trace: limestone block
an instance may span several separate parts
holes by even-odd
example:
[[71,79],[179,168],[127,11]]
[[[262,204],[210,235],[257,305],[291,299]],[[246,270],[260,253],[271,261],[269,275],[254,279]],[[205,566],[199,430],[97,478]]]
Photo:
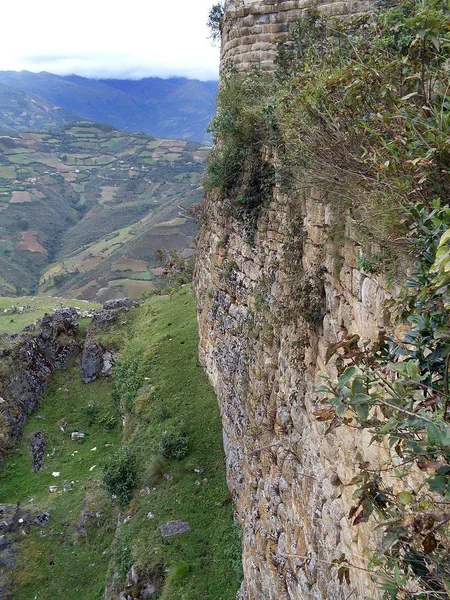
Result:
[[341,285],[347,290],[347,291],[352,292],[353,284],[353,280],[352,269],[345,263],[344,263],[340,271],[340,275],[339,276]]
[[362,284],[365,277],[363,273],[357,269],[352,269],[352,292],[355,297],[359,300],[363,299],[361,295],[362,293]]

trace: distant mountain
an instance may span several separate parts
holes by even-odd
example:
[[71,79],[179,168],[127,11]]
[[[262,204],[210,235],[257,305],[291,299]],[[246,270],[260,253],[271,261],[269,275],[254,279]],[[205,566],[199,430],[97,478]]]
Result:
[[0,134],[6,134],[29,131],[49,130],[69,123],[79,118],[76,114],[64,109],[55,106],[40,96],[11,88],[0,84]]
[[206,129],[214,113],[218,83],[214,81],[204,82],[182,78],[148,78],[136,81],[126,80],[94,80],[74,75],[64,77],[45,72],[37,73],[28,72],[0,71],[0,84],[21,92],[47,100],[54,112],[58,108],[65,113],[73,114],[75,118],[105,123],[127,132],[141,131],[163,138],[183,139],[193,141],[204,142],[211,141]]

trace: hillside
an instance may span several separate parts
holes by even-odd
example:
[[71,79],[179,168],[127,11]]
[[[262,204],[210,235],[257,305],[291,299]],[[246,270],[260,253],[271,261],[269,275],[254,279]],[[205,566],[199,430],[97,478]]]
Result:
[[[230,494],[227,490],[220,421],[216,399],[198,362],[196,320],[192,296],[187,286],[172,296],[157,296],[130,310],[101,310],[93,320],[83,319],[62,334],[59,330],[50,347],[78,344],[78,354],[54,375],[35,413],[28,417],[21,436],[0,464],[1,539],[0,554],[0,598],[7,600],[51,600],[55,598],[97,600],[104,598],[115,600],[123,597],[197,600],[201,598],[233,600],[240,582],[240,535],[234,523]],[[109,376],[101,376],[87,385],[80,378],[81,350],[86,334],[101,344],[103,351],[121,355]],[[28,355],[17,352],[0,357],[0,396],[6,397],[10,381],[29,390],[27,374],[23,367]],[[44,444],[44,456],[34,449],[30,455],[30,443],[37,438]],[[39,368],[39,356],[29,365],[34,374]],[[5,412],[0,412],[3,427],[0,431],[0,451],[5,422]],[[183,531],[173,531],[174,523],[188,524]],[[27,344],[24,336],[15,340],[16,344]]]
[[222,415],[229,484],[238,517],[244,524],[243,553],[244,578],[239,600],[446,600],[450,599],[450,105],[449,100],[450,16],[448,0],[381,2],[311,0],[269,1],[226,2],[213,23],[222,36],[222,68],[217,116],[212,123],[216,140],[205,175],[205,219],[200,233],[194,283],[200,331],[200,357],[216,390]]
[[0,136],[0,292],[5,295],[35,294],[40,279],[40,291],[52,295],[63,295],[92,300],[101,289],[100,299],[106,299],[127,294],[138,299],[142,291],[152,289],[152,273],[147,269],[154,266],[154,253],[158,248],[175,249],[189,256],[194,252],[190,247],[196,228],[195,221],[186,214],[185,209],[202,198],[199,185],[208,149],[192,142],[158,139],[141,134],[123,134],[108,126],[80,122],[68,126],[59,133],[22,133],[14,137]]
[[[124,80],[93,80],[78,76],[60,76],[46,72],[36,73],[25,71],[0,71],[0,84],[16,91],[39,97],[41,102],[45,99],[53,111],[61,111],[62,115],[74,115],[70,120],[82,119],[109,124],[123,131],[131,132],[142,131],[158,137],[180,139],[202,142],[210,141],[207,131],[208,125],[215,111],[215,104],[218,84],[214,81],[204,82],[182,78],[161,79],[157,78],[148,78],[136,81]],[[4,104],[11,116],[4,124],[10,129],[0,129],[2,132],[23,130],[20,116],[23,111],[17,111],[13,101],[14,95],[11,91],[11,101],[8,105],[4,98]],[[40,129],[46,129],[48,125],[43,125]],[[37,129],[32,124],[29,129]],[[55,124],[62,122],[55,119]],[[15,126],[16,120],[20,124]]]
[[25,92],[21,90],[14,90],[0,83],[0,134],[9,134],[24,131],[37,131],[53,129],[69,123],[79,118],[76,114],[52,104],[43,98],[35,94]]

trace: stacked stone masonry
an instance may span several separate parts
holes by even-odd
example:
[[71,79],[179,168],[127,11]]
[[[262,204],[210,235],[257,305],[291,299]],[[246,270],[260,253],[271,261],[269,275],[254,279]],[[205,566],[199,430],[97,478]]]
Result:
[[[252,240],[241,220],[235,218],[226,201],[206,198],[206,220],[201,233],[195,279],[200,337],[200,356],[217,393],[223,421],[223,435],[227,464],[228,482],[243,531],[244,582],[238,596],[239,600],[332,600],[381,598],[369,575],[369,548],[377,548],[379,541],[374,531],[375,521],[353,527],[347,515],[354,504],[352,481],[362,460],[379,465],[388,449],[370,442],[370,434],[343,426],[326,435],[327,424],[319,422],[314,414],[320,407],[320,394],[314,392],[323,371],[336,376],[334,362],[325,360],[328,347],[350,335],[359,335],[362,340],[376,340],[381,330],[390,326],[384,303],[397,291],[392,286],[388,293],[384,276],[367,275],[358,268],[359,248],[349,227],[344,228],[341,245],[332,240],[331,231],[343,226],[343,216],[334,210],[332,201],[319,189],[310,189],[287,195],[276,189],[272,202],[262,210]],[[273,43],[285,34],[288,24],[296,20],[301,12],[312,6],[330,14],[343,15],[367,9],[370,3],[355,2],[243,1],[227,2],[223,33],[222,60],[232,59],[243,70],[254,64],[270,68],[274,54]],[[339,582],[333,561],[344,553],[351,564],[350,583]]]
[[[357,269],[358,247],[350,242],[341,248],[337,260],[335,247],[328,240],[328,232],[335,218],[326,200],[314,189],[310,193],[297,207],[287,196],[279,194],[260,216],[254,247],[248,244],[241,224],[229,216],[221,203],[208,202],[210,224],[203,228],[196,274],[196,286],[200,333],[200,355],[218,395],[223,421],[229,485],[244,532],[244,563],[245,585],[241,591],[241,600],[345,599],[351,594],[358,599],[378,597],[366,571],[369,559],[366,549],[378,543],[372,533],[374,522],[353,527],[348,518],[350,508],[354,505],[352,479],[358,472],[358,463],[367,460],[376,465],[387,450],[369,442],[369,437],[344,426],[325,436],[326,424],[318,422],[313,413],[321,407],[319,396],[313,389],[320,383],[319,373],[327,372],[335,376],[334,367],[326,362],[327,348],[349,334],[359,334],[363,340],[374,339],[386,324],[383,309],[387,294],[383,277],[368,277]],[[351,585],[340,584],[331,562],[343,553],[355,567],[351,573]],[[316,304],[315,292],[322,303],[323,317],[318,324],[309,324],[302,314],[306,303]],[[293,215],[297,210],[302,212],[303,241],[293,247],[287,243],[293,232]],[[314,282],[318,289],[303,288],[310,297],[304,298],[297,282],[308,273],[320,273]]]
[[272,69],[276,51],[277,42],[285,40],[291,26],[309,10],[317,8],[323,15],[342,17],[367,11],[374,4],[373,0],[333,0],[326,2],[315,0],[229,0],[225,5],[225,15],[222,32],[221,60],[223,65],[226,61],[232,61],[240,70],[248,70],[253,67]]

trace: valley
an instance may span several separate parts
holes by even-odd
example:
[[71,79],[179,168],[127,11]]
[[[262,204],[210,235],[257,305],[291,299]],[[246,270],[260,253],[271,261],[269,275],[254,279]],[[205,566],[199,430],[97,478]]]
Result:
[[196,222],[189,213],[189,207],[201,200],[200,182],[209,148],[193,142],[159,139],[143,134],[124,134],[111,127],[87,122],[75,122],[54,133],[24,133],[0,138],[0,294],[7,295],[41,294],[99,301],[126,296],[138,299],[143,292],[153,290],[159,273],[154,252],[160,248],[177,251],[186,261],[195,254],[193,239],[197,229]]

